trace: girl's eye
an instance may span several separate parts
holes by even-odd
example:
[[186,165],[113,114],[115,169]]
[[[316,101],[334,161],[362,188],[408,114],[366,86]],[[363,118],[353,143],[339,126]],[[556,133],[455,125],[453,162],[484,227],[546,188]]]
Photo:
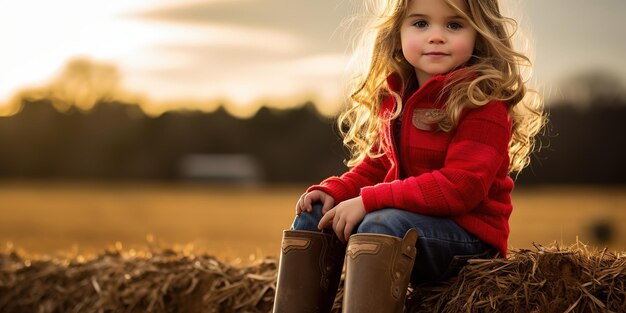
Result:
[[418,28],[425,28],[429,25],[428,24],[426,21],[422,20],[419,20],[415,22],[414,25],[415,26]]
[[447,27],[452,30],[458,30],[464,27],[463,26],[463,25],[457,22],[452,22],[450,23],[449,23]]

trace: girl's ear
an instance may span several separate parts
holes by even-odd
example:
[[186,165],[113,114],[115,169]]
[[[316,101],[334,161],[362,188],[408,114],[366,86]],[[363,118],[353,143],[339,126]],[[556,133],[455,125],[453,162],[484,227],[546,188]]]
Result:
[[395,49],[394,53],[397,54],[403,55],[402,48],[402,43],[399,35],[398,38],[393,41],[395,41],[394,45],[394,49]]
[[392,57],[397,60],[398,58],[403,56],[402,50],[402,46],[400,38],[399,37],[397,38],[393,38],[393,52]]
[[473,53],[474,56],[479,57],[484,56],[487,49],[486,50],[486,45],[484,41],[481,37],[477,36],[475,40],[474,48]]
[[398,63],[402,63],[405,60],[402,49],[398,49],[394,51],[394,55],[393,56],[394,60],[398,62]]

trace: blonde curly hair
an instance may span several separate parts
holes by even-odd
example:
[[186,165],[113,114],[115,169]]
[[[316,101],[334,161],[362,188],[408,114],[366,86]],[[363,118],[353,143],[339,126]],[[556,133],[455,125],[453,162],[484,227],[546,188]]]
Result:
[[[445,107],[446,112],[438,122],[439,129],[448,132],[454,129],[458,123],[462,110],[467,107],[474,108],[484,105],[494,100],[503,101],[509,105],[509,111],[513,125],[512,137],[509,144],[510,172],[519,172],[530,163],[530,155],[535,149],[535,137],[545,124],[547,119],[544,110],[542,97],[535,91],[528,88],[521,72],[523,67],[531,68],[531,60],[524,54],[513,49],[512,36],[517,32],[517,23],[512,19],[501,15],[498,0],[463,0],[468,8],[466,13],[450,0],[443,0],[468,21],[477,32],[474,53],[462,71],[456,71],[445,84],[443,93],[449,94]],[[346,162],[349,167],[355,166],[367,157],[375,158],[383,155],[381,139],[382,128],[389,120],[397,117],[402,109],[402,100],[400,95],[388,89],[386,79],[391,73],[397,73],[405,84],[415,76],[414,68],[404,59],[400,50],[400,29],[408,9],[411,0],[384,0],[377,3],[369,3],[371,9],[377,10],[376,17],[367,28],[372,31],[373,41],[368,46],[366,70],[355,78],[349,106],[338,118],[339,129],[343,136],[344,145],[349,149],[351,158]],[[380,104],[385,96],[393,96],[396,100],[397,106],[391,117],[382,117],[380,113]],[[468,72],[472,74],[472,80],[466,79]]]

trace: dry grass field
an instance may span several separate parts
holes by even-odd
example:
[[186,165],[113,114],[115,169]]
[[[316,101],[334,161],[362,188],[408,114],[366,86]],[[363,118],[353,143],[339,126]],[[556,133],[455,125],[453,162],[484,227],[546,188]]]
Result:
[[[233,261],[239,259],[245,261],[250,257],[277,256],[282,230],[291,224],[295,201],[306,186],[225,187],[199,184],[124,183],[119,184],[62,182],[27,182],[5,181],[0,183],[0,241],[3,249],[19,249],[31,254],[71,255],[96,253],[113,245],[122,245],[124,249],[144,248],[148,245],[170,246],[174,245],[193,246],[194,250],[205,252]],[[577,239],[595,248],[607,247],[611,250],[626,251],[626,187],[605,187],[583,186],[579,187],[546,186],[516,189],[513,195],[515,207],[511,222],[510,248],[531,248],[533,243],[548,244],[555,241],[565,244],[575,243]],[[597,242],[593,233],[593,225],[604,225],[612,230],[612,240],[606,244]]]

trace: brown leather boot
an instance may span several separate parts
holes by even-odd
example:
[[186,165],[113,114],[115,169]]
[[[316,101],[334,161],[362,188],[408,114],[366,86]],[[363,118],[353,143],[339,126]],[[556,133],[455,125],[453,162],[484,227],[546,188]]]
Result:
[[343,313],[399,313],[403,311],[407,289],[416,254],[416,247],[417,233],[415,229],[409,229],[403,239],[393,236],[377,234],[356,234],[351,236],[348,243],[345,285],[343,304]]
[[290,230],[285,230],[283,234],[282,246],[273,311],[275,313],[326,313],[331,311],[341,276],[345,254],[346,245],[339,241],[336,235],[319,232]]

